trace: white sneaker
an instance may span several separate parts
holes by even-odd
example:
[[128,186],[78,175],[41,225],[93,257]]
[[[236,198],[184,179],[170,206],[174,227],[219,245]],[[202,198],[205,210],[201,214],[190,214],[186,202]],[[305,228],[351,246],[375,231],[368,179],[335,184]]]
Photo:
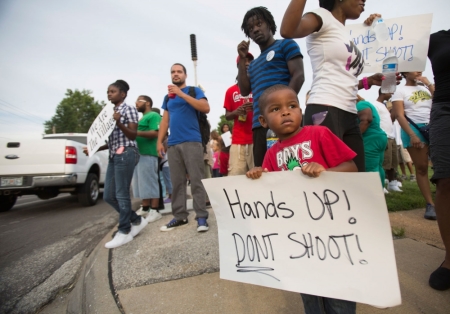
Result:
[[146,226],[148,225],[148,223],[146,219],[142,218],[141,217],[141,221],[140,225],[135,225],[131,224],[131,229],[130,233],[132,237],[133,237],[137,236],[142,229]]
[[385,194],[389,194],[389,191],[385,188],[383,188],[383,190]]
[[396,180],[392,180],[394,181],[389,182],[387,189],[390,191],[399,192],[403,192],[398,186],[398,181]]
[[162,218],[162,215],[156,210],[150,210],[150,211],[146,219],[148,220],[146,221],[150,223],[156,221]]
[[402,188],[402,182],[398,181],[396,182],[398,182],[397,185],[399,188]]
[[110,248],[115,248],[123,245],[133,240],[133,235],[132,237],[131,232],[127,234],[121,233],[122,232],[117,232],[112,240],[108,242],[105,244],[105,248],[112,249]]
[[136,212],[137,215],[144,217],[146,217],[149,213],[148,211],[144,211],[142,205]]
[[387,179],[385,179],[384,185],[388,185],[389,184],[389,180]]

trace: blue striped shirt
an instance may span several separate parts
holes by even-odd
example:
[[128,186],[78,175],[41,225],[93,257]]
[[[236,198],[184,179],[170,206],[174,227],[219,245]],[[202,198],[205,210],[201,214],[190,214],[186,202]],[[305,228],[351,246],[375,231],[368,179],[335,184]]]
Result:
[[269,47],[265,51],[261,52],[260,56],[251,62],[248,71],[252,93],[253,93],[253,121],[252,128],[260,127],[261,125],[258,120],[260,113],[258,104],[260,96],[268,87],[278,84],[289,85],[291,77],[288,67],[287,62],[293,58],[299,56],[303,58],[298,45],[293,39],[284,39],[282,40],[277,40]]

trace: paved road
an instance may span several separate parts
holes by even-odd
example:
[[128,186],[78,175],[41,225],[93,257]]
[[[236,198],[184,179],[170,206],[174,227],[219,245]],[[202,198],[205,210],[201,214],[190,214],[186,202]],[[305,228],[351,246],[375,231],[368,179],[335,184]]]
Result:
[[14,312],[14,307],[19,300],[41,284],[63,264],[79,253],[86,249],[86,256],[117,222],[118,216],[101,198],[94,207],[80,207],[76,197],[67,194],[50,200],[40,200],[34,196],[25,196],[19,199],[12,211],[0,213],[0,313]]

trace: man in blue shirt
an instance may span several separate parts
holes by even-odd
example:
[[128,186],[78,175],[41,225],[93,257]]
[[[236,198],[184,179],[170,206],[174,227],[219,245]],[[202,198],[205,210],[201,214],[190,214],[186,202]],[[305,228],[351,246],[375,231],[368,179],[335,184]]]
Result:
[[168,86],[168,101],[163,104],[164,111],[160,126],[157,145],[158,153],[162,158],[166,152],[163,145],[164,136],[170,127],[167,152],[173,189],[172,194],[172,211],[174,218],[166,225],[161,227],[160,231],[168,231],[188,223],[188,212],[186,206],[186,173],[189,174],[193,199],[193,204],[197,222],[197,231],[202,232],[209,230],[207,222],[208,214],[206,207],[206,193],[201,181],[204,176],[203,147],[198,118],[198,112],[208,113],[211,109],[203,91],[195,86],[195,98],[189,95],[189,88],[185,81],[187,77],[186,69],[182,64],[176,63],[171,68],[172,85]]
[[253,136],[253,147],[254,163],[255,167],[261,166],[267,149],[266,139],[267,129],[261,126],[259,119],[260,114],[258,105],[261,94],[269,87],[278,84],[288,85],[298,94],[304,82],[303,59],[300,49],[297,43],[290,39],[275,40],[273,36],[276,32],[276,26],[272,14],[264,7],[257,7],[248,11],[245,16],[241,28],[247,37],[253,40],[259,47],[261,51],[260,56],[252,61],[247,72],[245,64],[245,60],[249,50],[250,41],[242,41],[238,46],[238,51],[240,58],[239,64],[238,83],[242,96],[246,96],[253,92],[253,122],[252,126]]

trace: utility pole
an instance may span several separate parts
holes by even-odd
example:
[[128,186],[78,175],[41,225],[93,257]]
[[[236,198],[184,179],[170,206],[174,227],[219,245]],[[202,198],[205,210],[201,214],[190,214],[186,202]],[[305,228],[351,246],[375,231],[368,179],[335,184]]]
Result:
[[191,50],[191,54],[192,60],[194,64],[194,70],[195,82],[195,86],[198,86],[197,81],[197,59],[198,61],[197,54],[196,40],[196,36],[195,34],[191,34],[190,37]]

